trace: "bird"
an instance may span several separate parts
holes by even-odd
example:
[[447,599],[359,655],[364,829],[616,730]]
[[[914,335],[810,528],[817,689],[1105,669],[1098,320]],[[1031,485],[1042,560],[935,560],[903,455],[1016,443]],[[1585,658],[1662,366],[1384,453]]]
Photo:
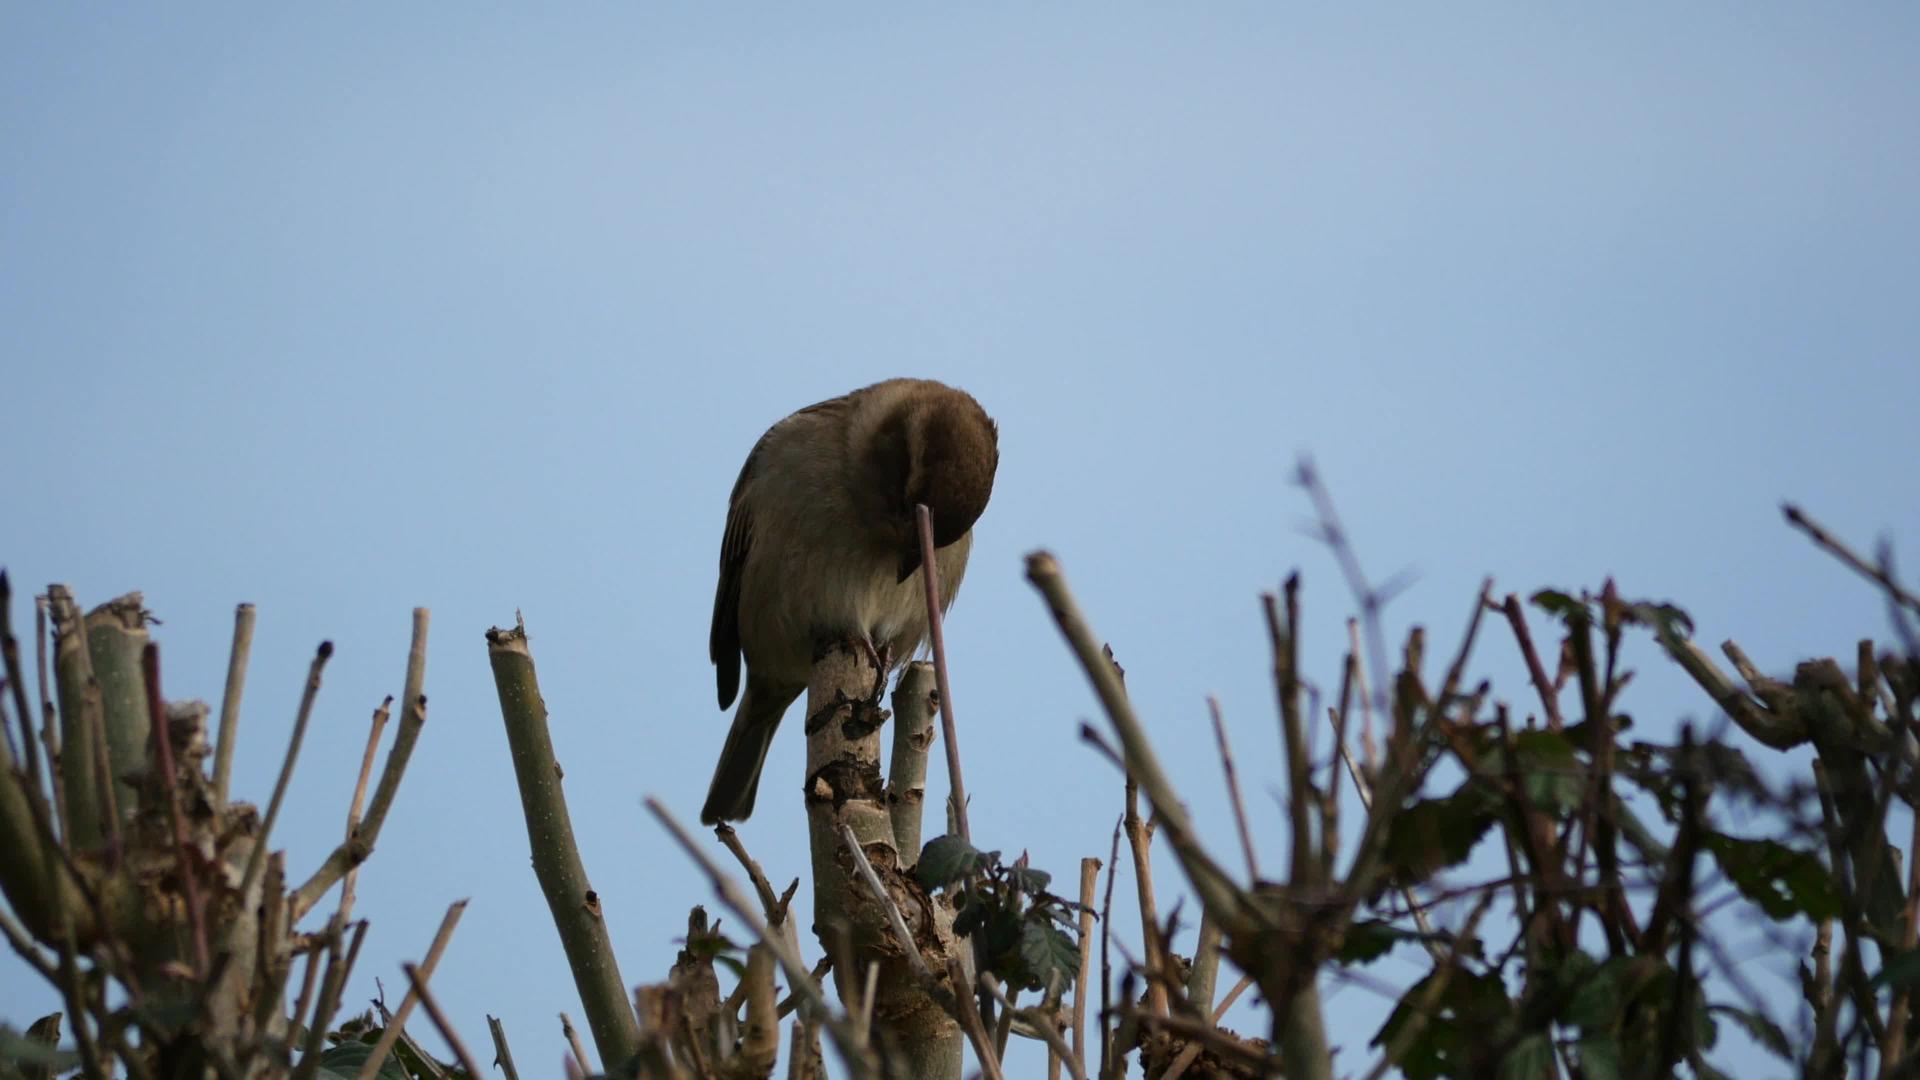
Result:
[[803,408],[774,424],[753,446],[732,489],[723,536],[709,646],[722,711],[740,697],[701,815],[705,824],[745,820],[753,810],[762,767],[776,728],[793,701],[805,690],[817,648],[830,640],[846,639],[864,648],[876,667],[876,698],[891,670],[920,649],[929,632],[915,505],[924,503],[930,510],[942,611],[952,603],[966,570],[974,525],[989,501],[999,459],[997,426],[971,394],[936,381],[899,377]]

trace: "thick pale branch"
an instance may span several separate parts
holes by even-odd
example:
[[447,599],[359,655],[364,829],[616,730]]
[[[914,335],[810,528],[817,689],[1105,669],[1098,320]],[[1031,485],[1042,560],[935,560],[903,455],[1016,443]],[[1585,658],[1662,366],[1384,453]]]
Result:
[[576,844],[542,698],[524,627],[489,630],[488,650],[520,792],[535,873],[549,905],[602,1061],[612,1066],[628,1061],[639,1050],[639,1025],[618,968],[599,896],[592,888]]
[[917,859],[921,846],[928,755],[935,735],[932,717],[937,710],[936,671],[932,664],[922,661],[908,664],[897,680],[892,699],[894,731],[885,794],[895,842],[903,865],[911,866]]

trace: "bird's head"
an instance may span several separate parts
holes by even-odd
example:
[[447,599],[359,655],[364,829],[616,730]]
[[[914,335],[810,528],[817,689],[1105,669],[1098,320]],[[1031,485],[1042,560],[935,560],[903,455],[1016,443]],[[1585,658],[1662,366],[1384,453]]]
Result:
[[883,424],[874,450],[888,458],[881,470],[894,490],[890,535],[899,539],[899,580],[905,580],[922,565],[914,506],[926,504],[931,514],[935,548],[944,548],[964,536],[982,514],[990,498],[998,461],[997,427],[971,395],[942,386],[929,394],[915,396]]

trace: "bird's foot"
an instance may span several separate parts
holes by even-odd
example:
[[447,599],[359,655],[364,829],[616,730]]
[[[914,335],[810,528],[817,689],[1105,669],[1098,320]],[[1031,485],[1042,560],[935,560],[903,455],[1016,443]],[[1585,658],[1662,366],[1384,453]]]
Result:
[[870,704],[877,706],[881,703],[886,688],[887,678],[892,666],[892,651],[890,646],[876,646],[870,637],[862,636],[858,640],[869,661],[873,664],[875,671],[875,683],[869,700]]

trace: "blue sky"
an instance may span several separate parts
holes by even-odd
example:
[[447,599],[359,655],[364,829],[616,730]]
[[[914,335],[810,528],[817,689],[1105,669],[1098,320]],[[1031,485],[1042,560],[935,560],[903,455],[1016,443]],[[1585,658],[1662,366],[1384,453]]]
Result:
[[[949,635],[976,837],[1071,878],[1079,856],[1106,853],[1119,785],[1074,733],[1098,708],[1020,573],[1027,550],[1056,550],[1205,824],[1232,849],[1202,698],[1222,696],[1271,866],[1284,853],[1278,753],[1257,597],[1297,566],[1306,574],[1307,663],[1332,684],[1350,604],[1287,476],[1297,453],[1316,455],[1372,573],[1418,572],[1389,615],[1450,647],[1483,575],[1504,592],[1600,583],[1687,605],[1709,645],[1734,635],[1767,668],[1838,653],[1885,625],[1873,595],[1780,524],[1778,502],[1794,498],[1845,535],[1920,543],[1913,489],[1920,269],[1920,14],[1899,3],[1830,9],[1729,3],[1571,11],[1504,5],[1327,10],[1251,5],[706,10],[600,4],[553,12],[507,7],[9,6],[0,16],[0,443],[9,466],[0,554],[24,592],[65,580],[90,604],[138,587],[158,614],[170,693],[218,699],[234,602],[261,612],[235,787],[265,801],[314,644],[339,646],[277,840],[308,868],[336,842],[370,710],[400,683],[411,606],[433,608],[429,730],[360,892],[373,926],[349,1003],[422,953],[448,901],[474,898],[436,982],[472,1041],[502,1015],[522,1063],[559,1060],[553,1013],[578,1008],[528,857],[481,634],[525,611],[583,849],[630,983],[662,978],[689,905],[709,895],[638,805],[647,792],[694,816],[723,731],[704,645],[726,492],[765,426],[799,406],[896,374],[935,376],[972,390],[1002,426],[1002,470]],[[747,842],[776,878],[804,872],[804,829],[777,806],[799,783],[801,738],[783,730]],[[1628,705],[1654,735],[1710,706],[1643,645]],[[1382,1001],[1345,987],[1332,1011],[1344,1068],[1364,1068]],[[7,957],[0,1014],[18,1024],[55,1006]],[[1478,669],[1525,703],[1506,639],[1489,637]]]

